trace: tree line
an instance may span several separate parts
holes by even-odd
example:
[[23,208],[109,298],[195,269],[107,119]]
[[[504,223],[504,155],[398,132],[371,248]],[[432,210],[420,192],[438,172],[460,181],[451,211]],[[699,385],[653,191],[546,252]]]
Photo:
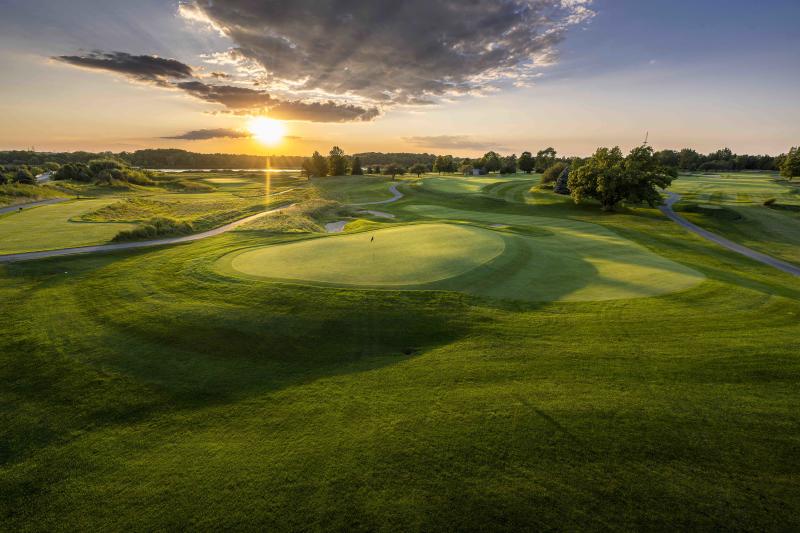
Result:
[[0,151],[0,164],[9,164],[39,166],[48,162],[61,164],[87,164],[93,160],[104,159],[117,160],[129,166],[154,169],[263,169],[268,167],[295,169],[300,168],[303,156],[260,156],[241,154],[228,154],[218,153],[210,154],[198,153],[177,149],[146,149],[131,152],[60,152],[10,151]]

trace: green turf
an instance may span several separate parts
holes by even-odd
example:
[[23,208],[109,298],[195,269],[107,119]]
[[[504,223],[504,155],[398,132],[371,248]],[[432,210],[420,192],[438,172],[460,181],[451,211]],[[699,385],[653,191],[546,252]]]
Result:
[[505,250],[504,239],[496,232],[469,226],[446,224],[423,224],[391,228],[378,231],[315,239],[281,246],[271,246],[244,252],[230,259],[230,267],[233,271],[256,277],[291,280],[299,280],[348,285],[387,286],[421,285],[458,276],[494,259]]
[[[724,236],[736,242],[787,261],[800,265],[800,193],[797,186],[778,179],[775,175],[748,173],[718,175],[696,175],[680,176],[672,190],[682,195],[682,201],[676,207],[686,218],[704,228]],[[762,204],[769,199],[775,199],[776,207],[767,207]]]
[[[653,209],[627,209],[613,215],[542,192],[531,193],[535,203],[510,202],[486,194],[449,196],[404,185],[407,197],[391,207],[402,223],[464,219],[506,239],[587,241],[582,253],[637,249],[705,275],[707,281],[681,291],[652,297],[588,302],[515,302],[477,297],[466,291],[373,290],[262,281],[219,273],[219,261],[235,252],[313,240],[257,226],[188,245],[0,266],[0,529],[11,531],[204,530],[520,531],[525,530],[722,530],[792,531],[800,529],[800,364],[798,356],[800,280],[690,235]],[[328,244],[357,234],[314,239]]]
[[114,201],[111,199],[95,199],[91,200],[78,200],[33,208],[17,213],[8,214],[0,217],[0,254],[5,254],[98,244],[110,241],[119,231],[134,228],[134,224],[77,222],[81,216],[108,205]]
[[311,181],[322,197],[346,204],[352,204],[374,202],[392,199],[392,194],[389,189],[392,184],[391,177],[371,176],[341,176],[337,177],[316,178]]

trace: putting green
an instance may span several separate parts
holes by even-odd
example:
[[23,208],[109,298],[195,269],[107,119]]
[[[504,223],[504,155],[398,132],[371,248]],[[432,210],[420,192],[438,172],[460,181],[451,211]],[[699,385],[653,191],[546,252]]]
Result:
[[436,206],[411,206],[406,209],[418,215],[441,219],[484,223],[486,228],[448,223],[419,224],[252,249],[222,257],[218,265],[223,272],[244,277],[350,286],[461,291],[492,299],[533,301],[592,301],[648,297],[688,289],[705,279],[701,273],[663,257],[599,225],[562,219],[453,210]]
[[505,242],[501,234],[476,227],[450,224],[420,224],[386,229],[375,232],[360,233],[327,238],[322,238],[247,251],[232,258],[229,265],[232,270],[249,276],[348,285],[375,286],[395,286],[424,285],[463,274],[497,257],[504,251]]

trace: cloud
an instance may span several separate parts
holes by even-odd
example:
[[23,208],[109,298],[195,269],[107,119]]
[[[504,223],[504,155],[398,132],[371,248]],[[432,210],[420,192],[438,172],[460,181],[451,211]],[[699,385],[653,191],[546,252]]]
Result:
[[234,112],[247,111],[282,119],[321,122],[369,121],[381,114],[376,107],[364,107],[352,104],[329,101],[307,101],[279,99],[264,91],[243,86],[210,84],[194,79],[192,67],[176,60],[144,55],[133,55],[122,52],[97,52],[79,56],[60,56],[55,59],[72,65],[117,73],[141,82],[152,83],[162,87],[180,90],[195,98],[223,106],[228,110]]
[[419,147],[443,149],[468,150],[505,150],[507,148],[496,143],[489,141],[475,139],[470,136],[462,135],[441,135],[439,136],[418,136],[404,137],[403,140],[408,143]]
[[319,122],[336,122],[369,121],[377,117],[380,113],[376,107],[366,108],[350,104],[338,104],[334,101],[318,102],[285,101],[279,103],[270,109],[270,116],[277,119],[304,120]]
[[235,53],[260,65],[276,87],[303,80],[299,90],[320,91],[333,97],[354,95],[372,101],[392,105],[413,101],[426,102],[433,96],[471,93],[505,80],[513,80],[557,59],[556,47],[563,39],[568,28],[592,18],[591,0],[404,0],[261,0],[186,0],[180,11],[186,19],[204,22],[230,38],[235,44]]
[[133,55],[123,52],[108,52],[94,51],[84,55],[60,56],[52,58],[58,61],[80,67],[107,71],[119,73],[141,81],[154,82],[161,84],[168,79],[184,79],[193,77],[193,71],[191,67],[179,61],[172,59],[167,59],[149,55]]
[[178,135],[161,137],[164,139],[199,140],[204,140],[220,138],[247,138],[253,136],[249,133],[244,131],[222,128],[218,128],[214,129],[206,129],[194,130]]
[[230,109],[246,109],[267,107],[274,103],[273,99],[268,93],[249,88],[227,85],[212,85],[194,80],[195,81],[180,82],[174,85],[176,87],[195,97],[209,102],[221,104]]

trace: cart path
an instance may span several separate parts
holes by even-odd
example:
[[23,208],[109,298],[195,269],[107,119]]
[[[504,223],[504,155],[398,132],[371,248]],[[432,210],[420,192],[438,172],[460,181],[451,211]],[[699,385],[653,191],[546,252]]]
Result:
[[358,206],[379,205],[392,203],[397,201],[404,197],[404,194],[400,192],[397,188],[399,184],[396,183],[391,185],[389,189],[393,196],[392,198],[385,200],[380,201],[363,203],[349,204],[353,206]]
[[773,267],[787,273],[800,277],[800,266],[795,265],[756,251],[725,238],[719,235],[706,230],[690,222],[676,213],[671,207],[682,198],[680,195],[669,191],[665,204],[659,207],[662,213],[678,224],[702,237],[728,249],[752,259]]
[[15,262],[87,253],[104,252],[142,248],[192,242],[226,233],[242,225],[267,215],[291,207],[296,204],[288,204],[246,217],[222,226],[200,233],[185,236],[132,242],[89,246],[12,254],[0,255],[0,262]]
[[12,205],[7,207],[0,208],[0,215],[15,212],[22,210],[41,206],[54,204],[66,201],[71,200],[71,198],[55,198],[53,199],[43,200],[39,201],[19,204]]

